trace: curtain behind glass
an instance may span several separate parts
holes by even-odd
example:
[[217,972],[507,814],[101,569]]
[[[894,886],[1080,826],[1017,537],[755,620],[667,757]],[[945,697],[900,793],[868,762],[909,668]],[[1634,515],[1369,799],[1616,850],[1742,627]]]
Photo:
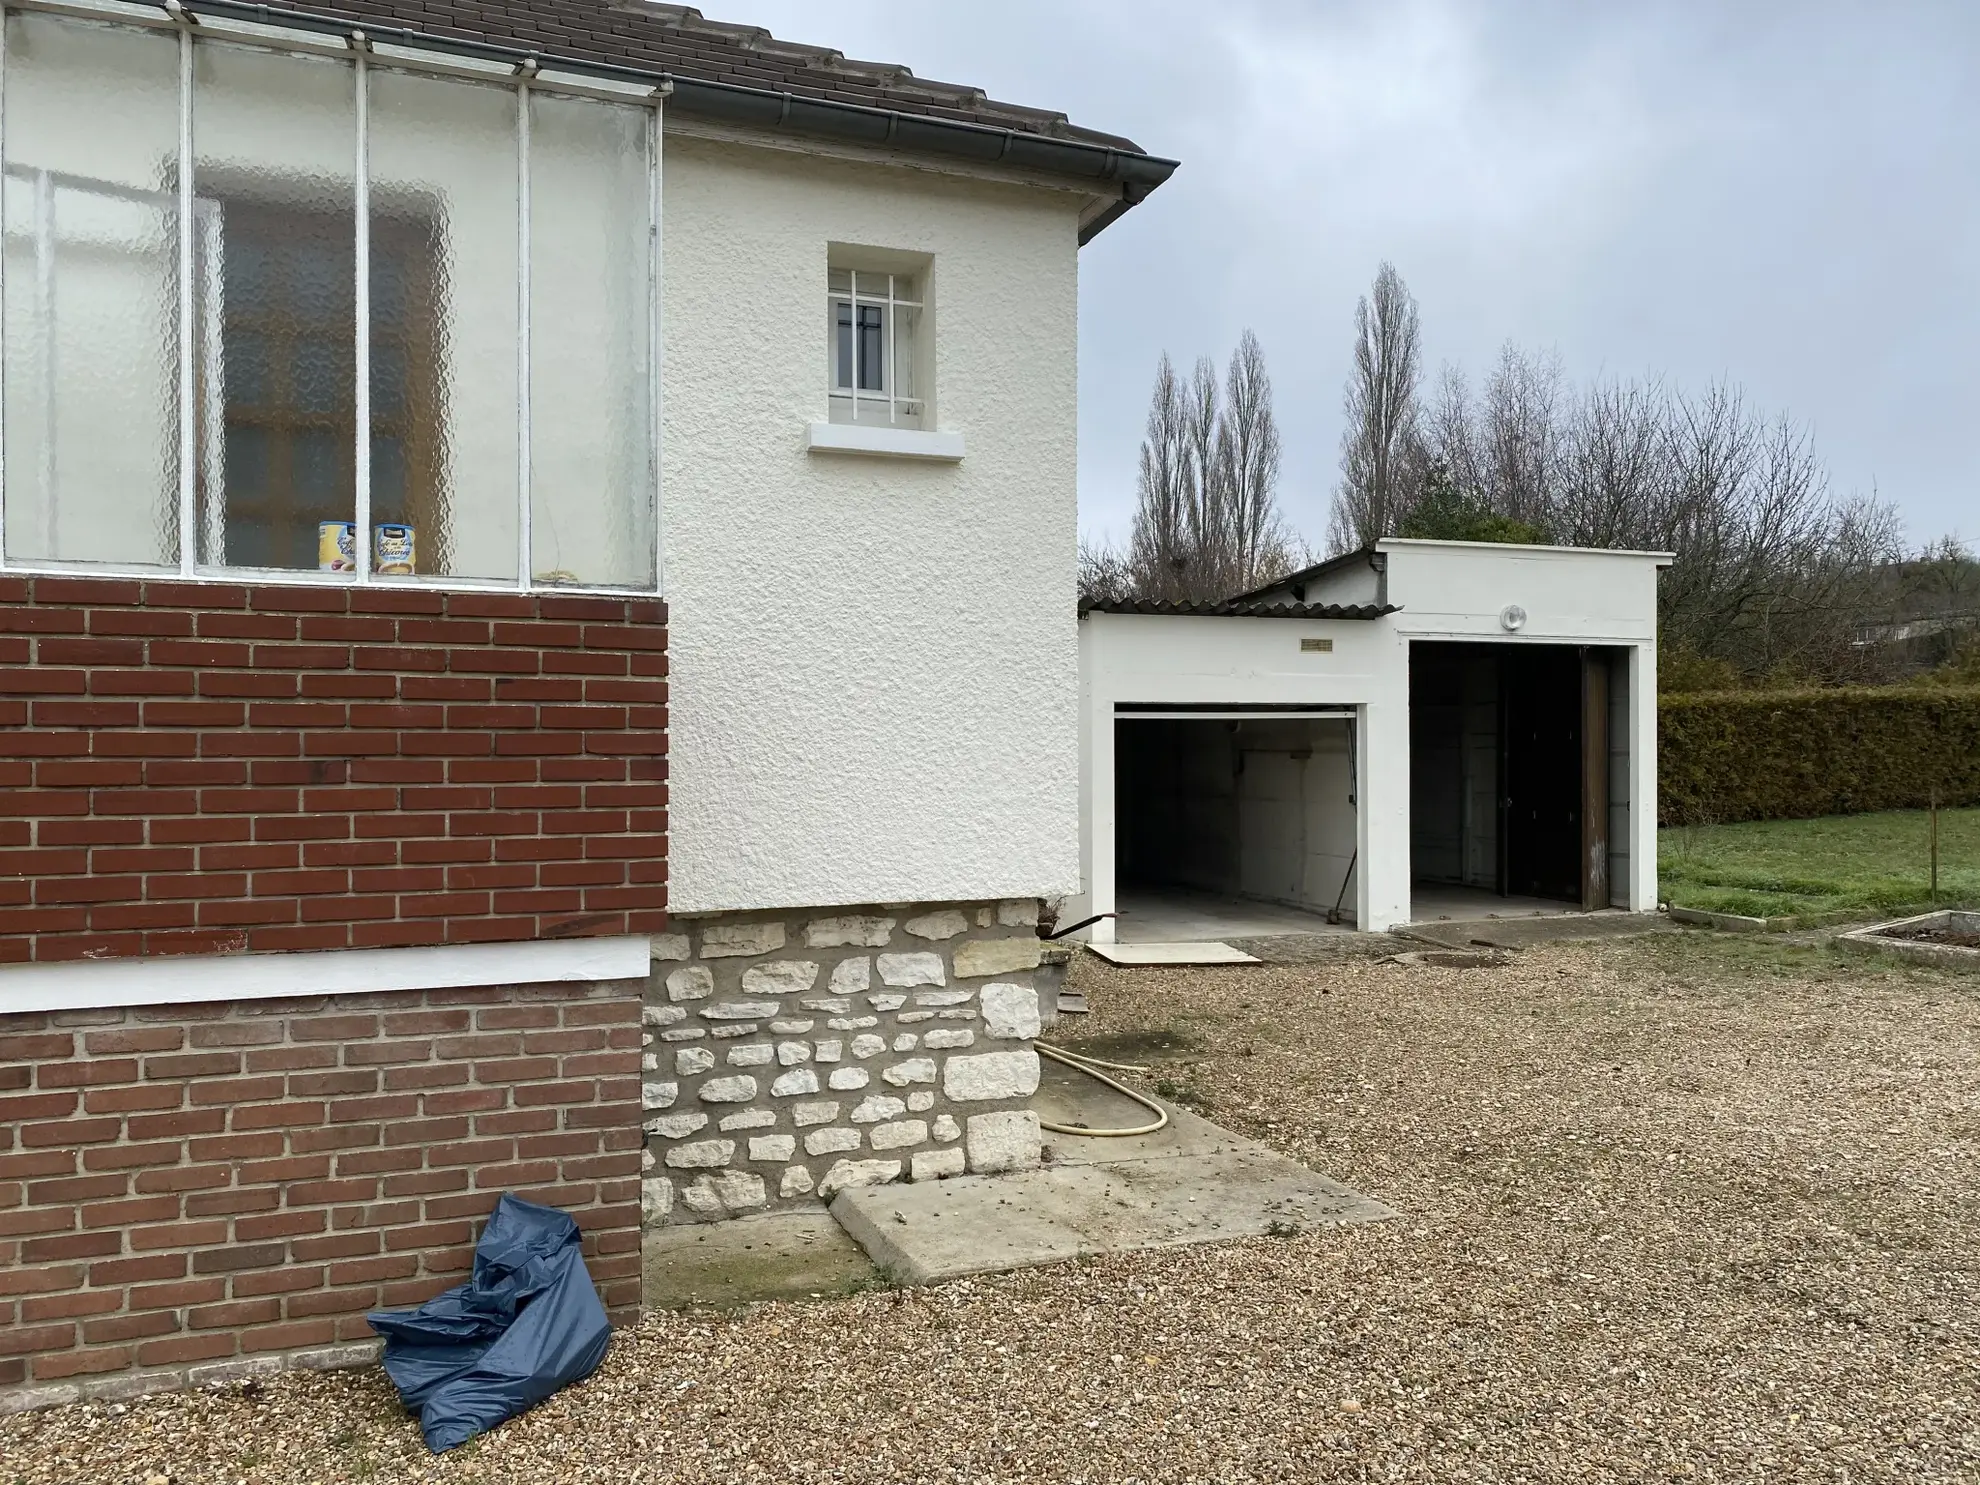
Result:
[[[205,392],[201,437],[203,562],[237,568],[318,569],[320,524],[354,520],[356,422],[355,297],[355,69],[350,63],[201,41],[194,47],[194,186],[202,216],[200,380]],[[218,334],[218,358],[206,350]]]

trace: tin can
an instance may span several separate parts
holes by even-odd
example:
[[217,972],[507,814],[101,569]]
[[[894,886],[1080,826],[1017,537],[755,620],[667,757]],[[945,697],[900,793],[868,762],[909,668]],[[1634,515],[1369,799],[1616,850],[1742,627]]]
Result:
[[319,522],[319,570],[327,572],[348,572],[356,570],[356,527],[354,522]]
[[408,576],[415,574],[415,528],[409,524],[384,523],[374,527],[374,555],[373,570],[377,575]]

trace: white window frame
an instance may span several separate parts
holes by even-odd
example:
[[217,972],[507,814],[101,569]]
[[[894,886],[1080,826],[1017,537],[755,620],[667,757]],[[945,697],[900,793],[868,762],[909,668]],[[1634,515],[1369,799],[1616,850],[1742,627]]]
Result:
[[[540,65],[537,58],[373,41],[359,28],[344,32],[306,30],[207,14],[191,15],[175,0],[157,6],[122,0],[6,0],[0,18],[0,160],[4,160],[5,16],[18,11],[177,31],[179,39],[178,236],[178,497],[179,559],[177,567],[80,561],[11,560],[6,556],[4,419],[0,419],[0,573],[108,576],[208,582],[655,596],[664,592],[664,517],[661,506],[662,342],[661,184],[662,106],[672,84]],[[195,336],[217,352],[218,322],[194,325],[195,231],[210,226],[193,195],[192,71],[195,37],[351,60],[355,108],[355,510],[358,566],[350,573],[221,566],[199,562],[197,428],[216,411],[196,406]],[[514,580],[441,576],[381,577],[371,570],[369,365],[368,68],[374,63],[393,69],[507,84],[515,89],[518,113],[518,564]],[[529,98],[537,91],[648,107],[648,459],[654,509],[654,586],[646,587],[537,582],[532,571],[529,422],[530,310]],[[5,302],[4,254],[0,254],[0,302]],[[4,406],[4,359],[0,359],[0,406]]]
[[[900,395],[896,348],[898,311],[905,308],[925,315],[925,274],[831,265],[827,274],[828,338],[828,404],[850,404],[852,425],[861,425],[861,403],[886,406],[888,426],[922,430],[928,424],[929,397]],[[859,316],[862,306],[879,306],[881,314],[881,389],[863,391],[859,386]],[[849,306],[853,341],[850,385],[839,380],[838,313],[841,306]],[[861,279],[885,276],[887,293],[879,296],[860,293]],[[905,298],[897,292],[903,278],[915,280],[922,291],[919,297]],[[849,286],[843,290],[830,287],[832,274],[847,273]],[[917,362],[922,356],[923,328],[918,324],[913,349]]]

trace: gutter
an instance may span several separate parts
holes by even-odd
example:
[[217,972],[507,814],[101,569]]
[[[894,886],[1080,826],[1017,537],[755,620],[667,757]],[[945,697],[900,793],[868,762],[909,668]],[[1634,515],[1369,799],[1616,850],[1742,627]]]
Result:
[[1093,184],[1097,196],[1115,198],[1079,231],[1082,246],[1166,181],[1180,162],[1129,149],[1055,138],[1025,131],[903,112],[582,59],[496,43],[455,38],[242,0],[184,0],[182,13],[207,14],[347,37],[355,23],[371,38],[453,54],[499,60],[518,66],[551,60],[558,69],[670,90],[669,107],[693,116],[801,135],[1039,172]]

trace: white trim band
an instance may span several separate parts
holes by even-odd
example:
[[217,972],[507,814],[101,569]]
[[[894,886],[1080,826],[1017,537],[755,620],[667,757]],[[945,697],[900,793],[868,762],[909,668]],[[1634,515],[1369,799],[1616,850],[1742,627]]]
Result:
[[964,441],[961,432],[920,430],[872,425],[848,424],[814,421],[808,427],[806,446],[812,452],[863,454],[959,463],[964,457]]
[[637,936],[443,946],[227,955],[191,955],[19,965],[0,968],[0,1014],[379,992],[645,978],[650,970],[650,938]]

